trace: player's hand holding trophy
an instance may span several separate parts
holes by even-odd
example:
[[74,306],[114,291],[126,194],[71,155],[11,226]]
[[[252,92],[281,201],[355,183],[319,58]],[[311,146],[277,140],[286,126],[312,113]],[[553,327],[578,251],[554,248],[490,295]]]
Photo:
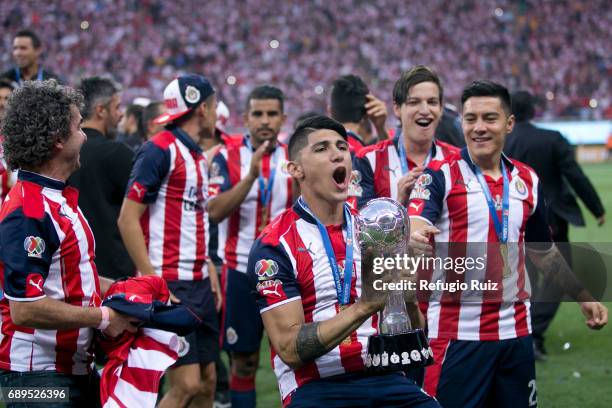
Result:
[[[376,257],[380,260],[394,258],[398,255],[402,257],[408,252],[409,222],[406,210],[398,201],[385,198],[371,200],[362,208],[356,220],[356,234],[362,257],[362,298],[372,301],[385,302],[380,327],[380,334],[369,337],[366,369],[373,372],[382,372],[402,370],[430,365],[433,361],[433,353],[428,344],[427,337],[422,329],[412,329],[405,302],[410,299],[415,299],[414,294],[402,289],[392,289],[401,286],[401,280],[414,276],[414,271],[401,270],[396,267],[381,273],[375,273],[373,267]],[[381,280],[375,286],[374,280]]]

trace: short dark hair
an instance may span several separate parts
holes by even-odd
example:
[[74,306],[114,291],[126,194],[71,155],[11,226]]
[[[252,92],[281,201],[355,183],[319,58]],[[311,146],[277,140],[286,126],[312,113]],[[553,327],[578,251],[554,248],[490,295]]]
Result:
[[366,114],[365,103],[366,105],[366,95],[370,92],[364,81],[359,76],[353,75],[345,75],[338,78],[333,82],[332,87],[330,106],[331,114],[332,118],[342,123],[348,123],[346,122],[359,123]]
[[530,120],[534,118],[535,114],[535,102],[533,97],[531,93],[527,91],[522,90],[514,92],[511,96],[512,108],[512,112],[514,115],[517,122],[525,122]]
[[305,112],[300,114],[296,119],[293,125],[294,131],[300,123],[301,122],[306,119],[312,117],[321,115],[321,113],[320,112],[312,111],[307,111]]
[[418,65],[403,73],[393,86],[393,100],[396,105],[400,106],[405,103],[409,93],[409,90],[414,86],[420,83],[427,82],[433,82],[438,86],[440,103],[443,101],[443,87],[441,79],[433,69],[424,65]]
[[256,100],[275,99],[279,101],[280,105],[281,112],[284,112],[284,95],[282,91],[278,88],[270,85],[263,85],[255,88],[250,92],[247,98],[246,103],[246,112],[248,112],[250,108],[250,101],[254,99]]
[[462,107],[470,97],[496,97],[500,99],[502,107],[507,114],[510,115],[512,106],[511,99],[508,89],[501,84],[488,80],[479,80],[471,82],[467,87],[464,88],[461,97]]
[[11,91],[15,89],[14,85],[7,79],[3,78],[0,78],[0,88],[7,88],[11,90]]
[[78,87],[82,94],[84,99],[84,105],[81,113],[84,120],[90,119],[93,115],[96,106],[100,104],[107,105],[113,96],[121,91],[121,85],[112,79],[95,76],[82,79]]
[[148,104],[144,109],[142,113],[142,119],[143,135],[147,136],[148,132],[148,123],[152,120],[159,116],[160,107],[164,106],[164,103],[161,101],[153,101]]
[[289,140],[288,148],[290,160],[295,160],[301,151],[308,143],[308,136],[315,131],[323,129],[328,129],[336,132],[346,140],[347,138],[347,134],[344,126],[335,120],[325,115],[318,115],[309,117],[298,123],[296,128]]
[[83,97],[77,90],[61,85],[54,79],[45,81],[25,81],[22,87],[15,90],[9,99],[0,133],[4,136],[3,146],[4,154],[9,166],[13,170],[17,169],[36,170],[51,158],[55,143],[59,140],[65,140],[70,136],[72,116],[70,106],[74,105],[77,109],[81,108]]
[[35,49],[39,49],[42,45],[41,41],[37,34],[33,31],[28,29],[24,29],[22,30],[21,30],[16,33],[14,38],[21,37],[27,37],[31,39],[32,45]]

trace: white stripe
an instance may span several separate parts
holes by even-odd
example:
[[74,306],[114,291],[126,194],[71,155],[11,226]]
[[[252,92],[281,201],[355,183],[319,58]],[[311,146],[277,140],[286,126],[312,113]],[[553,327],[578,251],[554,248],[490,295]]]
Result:
[[149,238],[148,253],[150,261],[157,275],[161,276],[162,272],[163,259],[164,235],[166,203],[168,192],[168,180],[175,168],[176,153],[176,146],[172,143],[168,148],[170,159],[170,167],[168,172],[162,181],[158,193],[157,198],[154,204],[148,206],[149,214]]
[[260,314],[262,314],[270,310],[283,305],[297,300],[301,300],[301,296],[295,296],[297,297],[292,297],[284,300],[280,302],[268,306],[264,308],[260,309]]
[[399,179],[403,176],[399,154],[394,144],[391,144],[387,150],[388,160],[388,165],[389,169],[393,169],[394,171],[389,170],[390,198],[394,199],[398,199],[398,191],[397,186]]
[[187,210],[191,203],[195,204],[197,192],[197,181],[196,164],[189,150],[178,138],[176,143],[177,151],[177,156],[181,156],[184,162],[185,186],[182,195],[180,227],[180,235],[179,258],[177,271],[179,280],[193,280],[193,268],[194,262],[197,256],[196,252],[197,248],[197,241],[205,237],[198,237],[196,231],[196,210]]
[[286,365],[278,355],[276,355],[273,360],[274,371],[276,376],[278,380],[278,387],[281,395],[281,399],[285,399],[290,393],[298,387],[295,374],[290,367]]
[[120,378],[119,378],[114,390],[115,394],[122,404],[128,407],[154,407],[157,399],[157,393],[146,392],[138,389],[128,382]]

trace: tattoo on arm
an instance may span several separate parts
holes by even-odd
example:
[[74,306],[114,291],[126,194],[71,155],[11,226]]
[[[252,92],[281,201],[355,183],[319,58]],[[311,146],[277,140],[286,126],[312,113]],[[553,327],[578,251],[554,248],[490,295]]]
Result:
[[296,341],[296,349],[299,359],[304,363],[310,362],[327,353],[327,349],[321,342],[318,335],[318,330],[319,322],[315,322],[302,325],[298,334]]

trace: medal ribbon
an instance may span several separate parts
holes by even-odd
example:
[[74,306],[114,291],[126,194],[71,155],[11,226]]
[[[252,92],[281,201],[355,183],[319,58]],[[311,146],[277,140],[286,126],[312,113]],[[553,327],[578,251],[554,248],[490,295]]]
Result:
[[[409,165],[407,159],[407,155],[403,141],[401,138],[397,138],[398,146],[398,150],[401,168],[402,171],[402,175],[406,175],[410,170]],[[423,166],[427,166],[431,160],[433,151],[433,140],[432,142],[432,146],[429,151],[426,157]]]
[[[267,183],[265,182],[265,178],[261,171],[258,178],[259,190],[260,202],[264,210],[266,209],[271,199],[271,195],[275,179],[276,169],[281,151],[282,150],[278,145],[273,154],[272,159],[270,163],[270,175]],[[248,148],[254,151],[254,149],[250,141],[250,136],[246,135],[245,142]]]
[[[20,73],[20,69],[17,67],[15,69],[16,77],[16,81],[20,86],[22,83]],[[40,66],[37,75],[37,79],[38,81],[42,81],[43,79],[43,71],[41,67]]]
[[503,179],[502,213],[502,219],[500,220],[497,215],[494,201],[487,183],[482,172],[478,166],[474,164],[475,172],[478,181],[482,189],[486,199],[490,214],[493,220],[496,234],[500,243],[506,243],[508,239],[509,207],[509,180],[503,158],[501,161],[501,168]]
[[311,211],[301,196],[298,200],[299,205],[314,218],[321,236],[326,254],[331,268],[338,300],[341,305],[347,305],[350,301],[350,294],[353,272],[353,224],[348,204],[344,203],[344,211],[346,242],[345,265],[343,277],[341,279],[339,267],[327,229]]

